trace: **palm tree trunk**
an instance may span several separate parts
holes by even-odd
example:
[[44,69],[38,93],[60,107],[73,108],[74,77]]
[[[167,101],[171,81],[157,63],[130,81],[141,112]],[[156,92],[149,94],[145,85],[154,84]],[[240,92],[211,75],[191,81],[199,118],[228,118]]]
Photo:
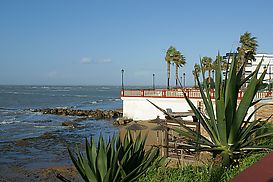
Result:
[[208,78],[209,76],[208,80],[209,84],[209,88],[211,88],[211,69],[209,69],[208,72]]
[[171,88],[170,87],[170,62],[167,62],[167,89]]
[[194,88],[196,88],[197,87],[196,82],[196,76],[194,74]]
[[178,75],[178,65],[176,65],[176,87],[178,87],[178,78],[179,80]]

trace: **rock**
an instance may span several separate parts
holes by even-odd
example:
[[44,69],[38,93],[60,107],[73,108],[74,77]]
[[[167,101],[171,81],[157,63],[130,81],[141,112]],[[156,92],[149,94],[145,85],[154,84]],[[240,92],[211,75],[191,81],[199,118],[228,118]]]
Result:
[[79,126],[79,124],[74,122],[75,121],[64,121],[66,122],[62,122],[62,126],[67,126],[74,127],[75,128]]
[[116,125],[125,125],[133,121],[132,119],[124,118],[117,118],[113,123]]
[[102,119],[108,119],[117,118],[121,116],[122,116],[122,111],[118,110],[98,110],[100,109],[94,110],[73,110],[61,108],[48,108],[44,109],[34,109],[30,111],[36,112],[40,112],[44,114],[51,114],[60,115],[79,116],[83,116],[91,118]]

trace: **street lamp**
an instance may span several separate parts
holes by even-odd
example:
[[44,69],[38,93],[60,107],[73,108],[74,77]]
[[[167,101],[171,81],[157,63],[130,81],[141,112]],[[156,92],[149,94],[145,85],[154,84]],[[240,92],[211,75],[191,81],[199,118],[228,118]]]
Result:
[[184,88],[186,88],[185,83],[185,75],[187,74],[183,73],[184,84]]
[[155,74],[153,74],[153,88],[155,91]]
[[123,77],[124,73],[124,69],[122,69],[121,72],[121,76],[122,86],[122,90],[124,90],[124,81]]

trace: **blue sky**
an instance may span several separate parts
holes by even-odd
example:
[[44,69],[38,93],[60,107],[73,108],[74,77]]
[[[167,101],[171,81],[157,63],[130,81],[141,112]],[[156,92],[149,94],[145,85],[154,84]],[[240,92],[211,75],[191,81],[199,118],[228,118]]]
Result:
[[[76,85],[120,85],[121,75],[121,69],[125,70],[124,77],[125,85],[151,85],[153,72],[155,75],[156,85],[166,85],[166,64],[164,60],[164,53],[169,46],[173,45],[185,55],[187,63],[181,72],[185,72],[187,80],[185,84],[189,85],[193,83],[191,72],[194,64],[198,62],[200,56],[210,56],[214,58],[219,50],[223,54],[237,48],[240,35],[247,31],[256,36],[259,44],[258,52],[273,53],[273,26],[272,22],[273,16],[273,1],[268,0],[252,1],[199,1],[195,0],[189,1],[131,0],[124,1],[60,0],[1,0],[0,6],[0,84]],[[174,86],[174,67],[172,67],[172,76],[171,81]]]

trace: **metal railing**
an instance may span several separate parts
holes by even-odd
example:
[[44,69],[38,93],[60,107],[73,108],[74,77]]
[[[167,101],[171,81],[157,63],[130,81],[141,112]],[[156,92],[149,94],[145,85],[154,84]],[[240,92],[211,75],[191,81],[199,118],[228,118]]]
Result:
[[[149,89],[131,90],[121,90],[121,97],[143,97],[162,98],[184,98],[184,93],[188,98],[192,98],[201,99],[201,94],[199,90],[200,89],[187,88],[185,89],[174,89],[170,90],[164,89],[159,89],[153,90]],[[263,98],[272,96],[272,92],[268,91],[262,91],[257,93],[255,97],[256,98]],[[242,99],[244,92],[243,91],[239,91],[238,96],[239,99]],[[212,99],[214,99],[215,93],[213,89],[210,91],[210,95]]]

